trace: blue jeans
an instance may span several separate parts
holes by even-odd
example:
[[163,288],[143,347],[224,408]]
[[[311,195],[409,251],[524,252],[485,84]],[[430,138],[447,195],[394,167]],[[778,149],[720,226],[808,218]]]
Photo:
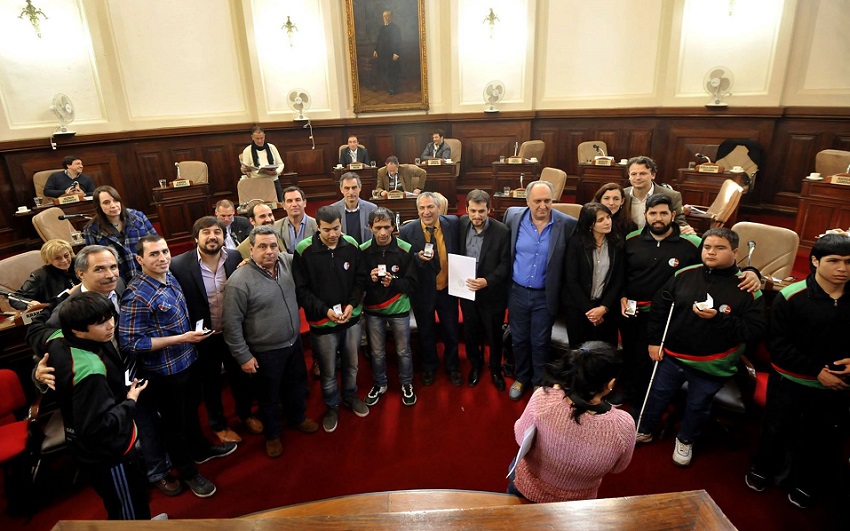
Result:
[[542,385],[543,367],[549,360],[551,332],[555,320],[549,313],[545,290],[532,290],[514,284],[511,289],[509,301],[509,321],[512,338],[512,343],[516,366],[516,380],[524,385],[532,383],[536,386]]
[[[687,381],[688,387],[685,411],[677,437],[682,443],[691,444],[700,435],[710,415],[713,398],[724,385],[726,378],[715,377],[676,361],[666,354],[659,365],[642,421],[638,429],[638,433],[651,433],[661,418],[669,403]],[[639,408],[635,408],[633,415],[639,414]]]
[[393,335],[399,360],[399,378],[402,385],[412,384],[413,368],[409,338],[410,334],[410,319],[409,314],[402,317],[387,317],[365,314],[367,332],[371,353],[371,362],[374,384],[380,386],[387,386],[386,365],[386,332],[385,327],[387,323]]
[[323,398],[326,405],[330,407],[338,407],[341,401],[336,372],[337,363],[337,351],[340,352],[342,364],[342,389],[343,398],[347,403],[354,398],[357,390],[358,354],[361,338],[361,324],[358,319],[357,323],[345,329],[323,334],[318,334],[311,331],[310,338],[313,353],[319,363],[320,368]]
[[265,434],[268,440],[279,438],[282,430],[281,423],[281,411],[285,416],[291,426],[297,426],[305,419],[307,384],[307,374],[300,337],[291,347],[264,352],[256,352],[255,357],[260,365],[256,375],[259,384],[257,392],[265,423]]

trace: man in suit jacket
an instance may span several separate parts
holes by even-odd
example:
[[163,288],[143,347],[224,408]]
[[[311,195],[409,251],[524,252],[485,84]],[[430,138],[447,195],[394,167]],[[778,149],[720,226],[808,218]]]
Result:
[[542,385],[543,367],[549,360],[551,331],[558,312],[567,242],[576,225],[576,219],[551,208],[554,192],[552,184],[546,181],[532,181],[526,188],[528,207],[510,207],[505,214],[505,224],[511,228],[512,284],[509,300],[509,320],[512,336],[512,343],[516,364],[516,380],[511,387],[509,397],[518,401],[530,383],[536,386]]
[[427,145],[420,157],[422,160],[435,159],[451,159],[451,148],[444,142],[444,131],[441,129],[436,129],[432,134],[432,142],[427,144]]
[[225,282],[243,260],[237,251],[229,252],[223,248],[225,229],[224,223],[211,215],[196,221],[193,227],[193,235],[196,247],[172,259],[170,270],[179,282],[185,296],[191,327],[201,320],[203,327],[213,331],[210,337],[196,344],[199,356],[198,364],[202,382],[202,393],[211,429],[223,443],[241,443],[241,437],[228,428],[221,397],[221,367],[223,363],[229,377],[236,405],[237,415],[252,433],[262,433],[262,425],[251,413],[252,400],[249,377],[241,369],[229,351],[223,337],[222,314]]
[[343,233],[351,236],[360,244],[370,240],[372,236],[368,221],[369,214],[378,207],[373,203],[360,199],[359,195],[362,187],[359,175],[353,172],[347,172],[341,176],[339,184],[343,199],[329,205],[340,213]]
[[[415,253],[419,283],[412,297],[414,313],[418,327],[418,336],[423,368],[423,386],[433,385],[439,362],[436,345],[436,329],[435,310],[438,314],[443,332],[445,365],[451,382],[454,386],[462,386],[462,379],[459,369],[458,346],[458,300],[448,294],[448,253],[457,254],[459,250],[457,229],[458,217],[439,215],[440,200],[433,192],[423,192],[417,199],[419,222],[408,223],[400,229],[400,238],[411,245],[411,252]],[[424,252],[427,242],[433,249],[431,253]]]
[[238,245],[247,238],[248,234],[253,227],[249,220],[242,216],[237,216],[235,206],[230,200],[222,199],[216,203],[214,212],[216,217],[225,225],[224,244],[226,249],[237,249]]
[[397,156],[391,156],[386,159],[385,168],[378,169],[377,176],[377,189],[381,192],[381,196],[386,198],[389,190],[401,190],[415,194],[419,194],[424,188],[427,176],[425,170],[414,165],[408,165],[400,166]]
[[475,300],[460,299],[460,305],[463,312],[466,349],[467,355],[472,365],[468,379],[469,385],[473,387],[478,384],[484,360],[485,337],[490,346],[490,358],[489,365],[492,381],[499,391],[505,390],[505,382],[501,372],[502,354],[502,332],[507,304],[511,270],[510,249],[510,229],[502,223],[488,216],[490,209],[490,196],[485,191],[475,189],[467,195],[467,214],[460,218],[459,242],[460,254],[476,258],[476,278],[467,279],[467,286],[475,292]]
[[366,164],[369,164],[369,157],[368,152],[365,147],[359,145],[357,137],[353,135],[348,137],[348,148],[341,150],[340,155],[339,162],[342,166],[346,166],[351,163],[358,162]]
[[279,247],[284,251],[290,254],[294,253],[296,245],[304,239],[313,236],[318,229],[316,220],[306,214],[306,197],[302,189],[296,186],[289,186],[284,191],[284,208],[287,214],[283,219],[275,222],[274,227],[279,239]]
[[656,186],[654,181],[657,173],[657,166],[652,158],[645,156],[639,156],[630,158],[627,164],[629,181],[633,185],[624,189],[624,194],[630,198],[631,212],[626,212],[638,226],[641,230],[645,224],[645,205],[647,198],[653,194],[662,194],[671,198],[676,223],[679,227],[681,234],[686,235],[696,234],[694,230],[687,222],[684,214],[681,194],[665,186]]

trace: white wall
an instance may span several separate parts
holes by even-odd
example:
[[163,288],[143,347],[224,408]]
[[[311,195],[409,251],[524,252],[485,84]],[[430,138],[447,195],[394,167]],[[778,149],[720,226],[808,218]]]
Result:
[[[709,99],[702,89],[703,74],[714,65],[729,67],[736,77],[729,106],[850,106],[850,0],[595,0],[426,0],[426,35],[431,113],[464,113],[484,110],[483,87],[494,78],[506,83],[505,99],[497,106],[503,111],[520,110],[701,106]],[[41,21],[41,39],[27,21],[17,18],[24,4],[19,0],[0,0],[0,140],[47,138],[58,122],[48,108],[54,94],[62,91],[74,100],[78,135],[198,125],[288,121],[294,116],[285,99],[291,89],[304,88],[313,96],[308,115],[314,119],[354,118],[343,0],[54,0],[33,0],[50,18]],[[291,47],[282,26],[289,15],[298,28]],[[484,20],[491,6],[499,18],[492,37]]]

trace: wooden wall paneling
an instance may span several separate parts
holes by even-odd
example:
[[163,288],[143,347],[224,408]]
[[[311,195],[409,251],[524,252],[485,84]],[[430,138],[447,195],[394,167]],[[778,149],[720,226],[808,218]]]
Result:
[[136,151],[136,158],[142,179],[139,186],[144,189],[145,199],[144,203],[147,208],[142,208],[140,204],[130,203],[126,203],[128,207],[152,212],[153,208],[153,198],[152,189],[154,185],[149,183],[155,183],[158,187],[158,179],[163,178],[169,179],[164,171],[165,163],[164,153],[159,150],[152,150],[150,151]]
[[374,150],[370,149],[369,153],[371,158],[375,160],[377,167],[381,167],[385,165],[385,160],[390,156],[398,156],[396,153],[396,147],[395,136],[391,133],[376,133],[374,136]]
[[566,163],[563,152],[559,149],[560,145],[560,131],[556,128],[540,128],[534,134],[535,138],[545,142],[545,150],[541,162],[541,167],[552,167],[561,169],[565,169]]
[[821,134],[791,134],[784,140],[782,149],[780,153],[774,152],[778,156],[771,166],[773,178],[768,183],[763,180],[758,185],[765,186],[768,195],[773,198],[773,202],[786,211],[793,212],[797,211],[802,178],[814,169],[814,162],[816,154],[821,150]]
[[588,130],[583,128],[577,128],[571,127],[561,132],[561,136],[566,138],[566,142],[563,147],[565,160],[565,164],[564,168],[568,175],[577,175],[578,171],[578,166],[580,162],[578,159],[578,145],[585,141],[589,136]]
[[408,163],[413,163],[415,158],[420,156],[428,143],[423,141],[421,132],[407,131],[397,135],[395,141],[395,155],[399,158],[399,162],[403,164]]
[[621,127],[614,128],[598,129],[593,140],[600,140],[606,143],[607,149],[605,155],[616,156],[617,160],[622,157],[618,154],[623,152],[619,141]]
[[643,153],[647,153],[651,152],[654,133],[654,129],[626,129],[626,151],[616,155],[617,159],[630,158],[636,154]]
[[236,184],[241,175],[236,160],[238,155],[227,146],[223,144],[201,146],[202,154],[200,159],[208,165],[208,179],[213,203],[223,198],[235,197]]
[[498,120],[493,123],[472,122],[466,123],[456,123],[453,127],[453,137],[458,139],[463,143],[464,149],[465,171],[458,183],[458,193],[466,193],[472,189],[479,188],[489,192],[492,185],[492,162],[497,161],[500,155],[509,156],[513,154],[516,142],[521,142],[531,137],[531,128],[530,121],[504,121]]

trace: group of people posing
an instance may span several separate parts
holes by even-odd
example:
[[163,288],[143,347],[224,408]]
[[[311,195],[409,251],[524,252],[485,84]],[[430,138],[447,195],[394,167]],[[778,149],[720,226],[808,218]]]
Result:
[[[630,187],[605,184],[575,219],[553,208],[553,186],[538,180],[527,185],[527,207],[509,207],[502,222],[490,217],[490,195],[477,189],[467,194],[465,216],[440,215],[441,197],[425,190],[417,195],[418,219],[396,228],[394,212],[359,198],[362,184],[356,172],[343,173],[339,183],[342,199],[307,216],[305,193],[295,186],[280,191],[287,217],[277,221],[267,204],[254,204],[246,222],[226,199],[193,225],[196,247],[172,259],[166,242],[152,230],[126,238],[143,214],[124,208],[115,189],[95,189],[97,230],[71,264],[64,248],[45,267],[73,269],[81,283],[42,322],[31,325],[27,335],[33,349],[44,356],[33,373],[36,382],[56,389],[69,438],[90,470],[111,518],[150,518],[144,488],[149,481],[169,495],[179,494],[185,483],[197,496],[211,496],[216,488],[194,465],[233,452],[241,438],[226,422],[221,405],[220,368],[226,368],[241,423],[248,432],[265,434],[267,456],[281,456],[283,423],[310,434],[320,426],[306,415],[307,370],[302,350],[300,308],[304,310],[326,410],[320,423],[325,432],[337,430],[342,406],[362,418],[394,389],[405,406],[417,404],[410,340],[411,313],[416,319],[422,386],[434,385],[439,370],[438,331],[446,377],[453,386],[478,385],[487,367],[492,385],[503,392],[510,377],[509,398],[519,400],[534,387],[530,402],[515,428],[518,443],[535,427],[532,449],[515,464],[510,490],[537,502],[595,497],[603,476],[626,468],[636,442],[651,442],[663,411],[684,382],[688,382],[687,404],[674,447],[673,462],[687,467],[709,415],[712,398],[735,370],[745,345],[768,336],[774,363],[764,439],[746,484],[761,491],[780,473],[785,450],[793,452],[791,473],[785,481],[795,504],[803,506],[816,491],[812,462],[824,459],[806,444],[830,440],[830,458],[841,455],[835,419],[847,416],[850,358],[837,334],[823,333],[850,324],[846,287],[850,238],[824,236],[812,249],[812,275],[779,294],[769,324],[757,272],[738,270],[738,235],[727,229],[711,229],[700,240],[685,222],[678,193],[655,183],[656,165],[646,156],[628,160]],[[476,259],[476,276],[465,281],[475,300],[458,299],[448,294],[448,254],[465,255]],[[361,396],[356,383],[363,326],[369,346],[373,386]],[[558,356],[551,351],[552,326],[563,315],[572,350]],[[208,441],[201,431],[197,409],[202,397],[219,444]],[[395,388],[387,375],[387,328],[399,359]],[[463,378],[459,361],[459,310],[462,314],[469,373]],[[503,356],[506,309],[511,356]],[[633,417],[611,405],[630,404]],[[647,393],[653,362],[657,365],[653,386]],[[170,474],[176,467],[183,484]],[[261,414],[252,413],[255,397]],[[806,414],[808,406],[824,414]]]

